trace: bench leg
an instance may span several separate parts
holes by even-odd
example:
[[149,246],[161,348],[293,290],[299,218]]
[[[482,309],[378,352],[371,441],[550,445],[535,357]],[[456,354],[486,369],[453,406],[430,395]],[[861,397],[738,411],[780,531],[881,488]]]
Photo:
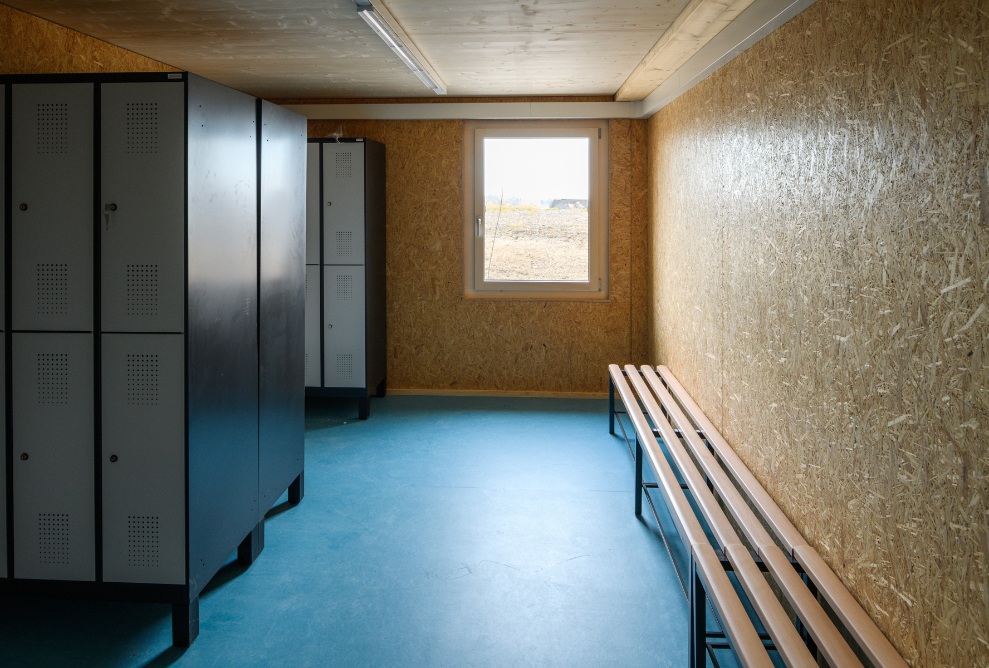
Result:
[[635,490],[634,494],[635,508],[635,517],[641,517],[642,511],[643,477],[643,466],[642,462],[643,454],[640,442],[636,436],[635,461]]
[[185,648],[190,647],[199,634],[199,600],[198,596],[187,604],[172,604],[172,629],[174,646]]
[[614,435],[615,433],[615,408],[614,385],[614,381],[609,375],[609,434]]
[[689,668],[706,668],[706,597],[700,577],[696,570],[695,562],[691,556],[689,571],[689,617],[688,664]]

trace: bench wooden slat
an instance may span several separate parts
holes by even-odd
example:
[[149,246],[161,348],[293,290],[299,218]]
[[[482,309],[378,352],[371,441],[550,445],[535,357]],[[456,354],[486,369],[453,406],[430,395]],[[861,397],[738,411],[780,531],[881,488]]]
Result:
[[730,544],[742,545],[733,527],[722,511],[715,498],[706,487],[704,480],[682,448],[671,424],[663,414],[659,404],[646,386],[636,368],[630,365],[625,368],[628,376],[654,425],[658,429],[663,440],[667,445],[667,450],[673,458],[688,487],[693,493],[695,502],[699,507],[708,525],[712,530],[719,545],[723,549]]
[[665,387],[652,367],[644,366],[640,369],[647,383],[668,411],[672,422],[677,427],[714,487],[750,542],[766,563],[787,600],[797,613],[831,666],[849,667],[862,666],[859,660],[795,570],[722,469]]
[[[746,610],[736,595],[715,551],[709,544],[697,545],[692,548],[693,557],[704,582],[706,591],[714,606],[724,630],[743,665],[749,667],[771,667],[773,663],[749,618]],[[730,591],[731,596],[723,595]]]
[[721,548],[727,554],[751,602],[788,666],[805,666],[809,668],[817,665],[779,601],[768,585],[749,552],[742,543],[717,501],[683,447],[655,397],[636,368],[629,364],[625,370],[653,422],[667,445],[667,450],[674,459],[706,521],[712,529]]
[[874,665],[893,668],[905,668],[907,664],[882,632],[816,550],[809,546],[796,547],[795,558],[816,584],[819,591]]
[[905,668],[907,664],[874,622],[814,548],[808,545],[801,535],[723,438],[667,367],[659,366],[656,370],[693,423],[701,431],[717,453],[720,460],[761,513],[776,535],[808,575],[818,590],[869,659],[876,666]]
[[690,418],[704,434],[708,441],[713,446],[721,461],[754,504],[789,552],[793,555],[793,548],[799,545],[806,545],[805,539],[782,512],[771,497],[728,444],[666,366],[658,366],[657,370]]
[[749,506],[719,464],[717,460],[704,444],[693,425],[685,415],[668,391],[653,368],[649,366],[642,366],[641,371],[644,379],[669,413],[671,423],[679,429],[681,435],[700,464],[702,469],[713,485],[744,533],[751,546],[758,550],[765,546],[776,545],[775,541]]
[[861,662],[845,640],[812,592],[807,587],[783,552],[775,545],[760,552],[763,562],[779,585],[785,597],[805,626],[829,665],[838,668],[862,666]]
[[[753,560],[750,552],[743,545],[731,545],[723,549],[733,567],[750,601],[772,601],[775,605],[766,607],[760,614],[764,624],[773,639],[777,649],[787,666],[802,666],[817,668],[818,664],[797,632],[792,620],[779,603],[767,580]],[[779,629],[786,629],[787,633],[780,633]],[[847,665],[850,668],[859,662]]]
[[610,365],[609,370],[615,387],[619,393],[641,443],[645,454],[649,459],[668,503],[671,514],[676,522],[682,538],[688,545],[701,543],[707,544],[706,535],[682,491],[672,470],[663,456],[644,415],[638,407],[638,403],[623,375],[621,369],[616,365]]
[[639,405],[619,366],[613,364],[608,367],[613,384],[620,396],[641,443],[643,452],[649,459],[682,538],[688,545],[698,573],[705,585],[705,592],[718,614],[724,629],[733,647],[745,666],[771,667],[773,663],[750,621],[748,615],[707,538],[673,472],[665,458]]

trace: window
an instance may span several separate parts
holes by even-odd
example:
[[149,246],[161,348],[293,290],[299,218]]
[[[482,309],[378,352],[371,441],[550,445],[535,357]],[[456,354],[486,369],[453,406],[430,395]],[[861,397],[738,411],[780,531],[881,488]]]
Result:
[[598,121],[479,121],[466,124],[465,151],[465,294],[469,297],[522,297],[544,299],[605,299],[607,295],[607,123]]

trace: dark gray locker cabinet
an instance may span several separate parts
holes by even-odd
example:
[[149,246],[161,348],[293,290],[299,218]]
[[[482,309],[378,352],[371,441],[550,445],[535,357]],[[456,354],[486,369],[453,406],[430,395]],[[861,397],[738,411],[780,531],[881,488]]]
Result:
[[[318,176],[318,208],[308,210],[308,247],[316,246],[319,251],[319,298],[312,294],[307,302],[307,348],[310,358],[306,379],[307,393],[320,396],[352,397],[359,399],[359,417],[368,417],[370,395],[384,395],[386,382],[385,263],[385,149],[379,142],[362,139],[310,140],[309,169],[310,183]],[[312,321],[320,308],[318,340]],[[315,265],[309,266],[310,284],[315,276]],[[317,350],[321,358],[318,366],[312,358]]]
[[1,491],[6,510],[0,534],[9,544],[0,563],[0,593],[51,593],[172,603],[174,643],[187,646],[198,634],[198,600],[202,589],[235,552],[248,565],[262,551],[264,514],[285,491],[293,504],[302,497],[304,383],[305,118],[188,73],[167,74],[12,76],[0,78],[0,89],[13,113],[0,124],[11,138],[4,151],[10,169],[0,180],[9,191],[3,209],[12,261],[6,293],[12,314],[4,359],[11,360],[4,462],[12,487]]
[[8,547],[7,536],[7,471],[6,436],[6,336],[4,332],[6,328],[5,277],[6,272],[4,260],[5,256],[6,198],[6,87],[0,84],[0,361],[0,415],[0,478],[0,578],[7,578]]
[[306,179],[307,119],[265,101],[259,101],[260,136],[259,257],[259,526],[263,527],[263,516],[287,488],[289,504],[299,503],[303,495],[305,334],[303,314],[305,305]]

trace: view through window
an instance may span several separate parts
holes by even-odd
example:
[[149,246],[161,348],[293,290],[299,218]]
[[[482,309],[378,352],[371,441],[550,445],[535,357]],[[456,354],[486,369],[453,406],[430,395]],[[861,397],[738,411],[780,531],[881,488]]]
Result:
[[476,121],[467,125],[466,138],[465,273],[467,296],[601,299],[606,297],[606,192],[606,123],[594,121]]
[[588,218],[589,140],[584,137],[489,138],[484,139],[484,255],[484,280],[492,281],[588,281]]

